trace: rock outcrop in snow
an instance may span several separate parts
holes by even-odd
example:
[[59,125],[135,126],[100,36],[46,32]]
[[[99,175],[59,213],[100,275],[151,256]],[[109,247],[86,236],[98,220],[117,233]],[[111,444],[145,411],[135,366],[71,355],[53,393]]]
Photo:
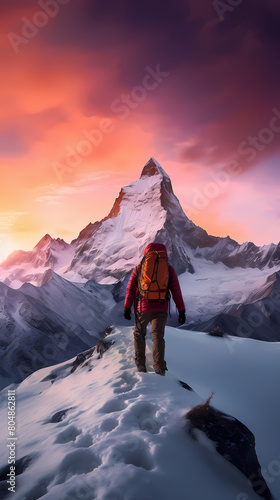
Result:
[[186,414],[186,418],[189,424],[188,430],[195,440],[199,440],[200,436],[196,431],[201,431],[213,442],[217,452],[241,471],[249,480],[253,488],[258,495],[267,500],[271,500],[272,496],[267,484],[261,472],[261,467],[256,454],[254,434],[241,422],[237,419],[216,409],[210,405],[210,398],[203,404],[199,404],[193,408]]

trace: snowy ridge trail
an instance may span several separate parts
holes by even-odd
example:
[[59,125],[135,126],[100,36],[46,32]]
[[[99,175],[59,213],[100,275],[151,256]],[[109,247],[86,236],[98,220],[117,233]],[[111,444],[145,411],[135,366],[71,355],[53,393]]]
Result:
[[[217,339],[201,333],[188,332],[170,327],[166,327],[166,358],[169,370],[164,378],[157,376],[152,369],[151,335],[147,337],[147,374],[137,374],[134,363],[133,331],[131,327],[116,328],[103,340],[109,349],[102,356],[95,350],[92,356],[80,356],[80,363],[75,363],[76,358],[52,367],[42,369],[32,374],[16,388],[17,414],[17,458],[23,470],[16,478],[16,491],[13,495],[14,500],[151,500],[155,498],[183,500],[203,500],[213,498],[217,500],[255,500],[260,498],[252,489],[245,477],[214,450],[214,444],[206,439],[202,442],[195,442],[186,431],[185,415],[187,411],[215,391],[213,405],[243,421],[255,435],[257,451],[261,465],[266,469],[272,492],[280,498],[280,471],[274,466],[280,463],[279,446],[277,441],[280,404],[278,396],[279,364],[279,344],[272,344],[245,339]],[[5,498],[6,484],[3,480],[7,458],[6,443],[4,439],[0,448],[1,498]],[[0,393],[0,420],[5,422],[7,409],[7,389]],[[186,390],[179,384],[179,379],[191,386],[193,391]]]

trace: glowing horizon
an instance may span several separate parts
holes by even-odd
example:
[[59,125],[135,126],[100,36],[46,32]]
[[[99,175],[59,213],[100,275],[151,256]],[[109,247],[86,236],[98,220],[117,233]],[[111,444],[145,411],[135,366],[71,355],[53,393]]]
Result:
[[1,82],[0,133],[1,198],[0,217],[0,261],[15,249],[31,250],[46,233],[70,241],[90,222],[100,220],[108,214],[121,187],[138,179],[144,165],[152,155],[156,158],[171,178],[174,191],[188,217],[210,234],[223,237],[228,235],[239,242],[252,241],[259,246],[279,242],[280,200],[279,196],[280,120],[278,47],[280,40],[279,32],[274,29],[275,19],[280,17],[280,6],[271,0],[256,7],[244,2],[222,13],[204,0],[178,1],[161,3],[155,0],[152,4],[145,0],[138,5],[116,4],[110,0],[105,7],[100,0],[82,0],[78,3],[71,0],[26,0],[3,6],[0,27],[3,36],[0,43],[3,71]]

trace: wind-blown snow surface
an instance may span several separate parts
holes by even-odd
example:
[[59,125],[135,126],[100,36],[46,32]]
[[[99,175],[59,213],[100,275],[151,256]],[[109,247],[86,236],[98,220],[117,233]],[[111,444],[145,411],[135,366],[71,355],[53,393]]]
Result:
[[[31,458],[24,472],[17,477],[14,500],[152,500],[156,498],[183,500],[255,500],[259,498],[243,475],[215,451],[213,443],[206,439],[197,442],[186,432],[184,416],[188,410],[215,391],[212,404],[242,421],[255,435],[257,452],[264,476],[276,499],[280,498],[279,414],[280,345],[247,339],[215,338],[202,334],[166,327],[166,358],[169,370],[164,378],[157,376],[152,370],[151,339],[148,335],[148,373],[140,374],[135,371],[132,328],[115,329],[105,340],[114,343],[100,360],[95,355],[71,374],[72,361],[37,371],[16,388],[17,412],[17,459],[27,456]],[[0,421],[7,422],[7,389],[1,392]],[[1,468],[7,465],[7,444],[4,439],[1,445]],[[178,382],[178,378],[188,383],[194,391],[185,390]],[[2,481],[2,492],[7,486]]]

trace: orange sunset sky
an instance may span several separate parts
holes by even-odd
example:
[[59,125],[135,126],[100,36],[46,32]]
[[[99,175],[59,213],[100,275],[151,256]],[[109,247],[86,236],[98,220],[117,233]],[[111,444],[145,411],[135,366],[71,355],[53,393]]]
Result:
[[30,250],[45,233],[71,241],[88,223],[99,220],[107,215],[121,187],[137,179],[145,163],[153,156],[159,161],[171,178],[174,191],[187,215],[211,234],[221,236],[229,235],[239,242],[252,241],[258,245],[279,242],[280,195],[279,191],[280,125],[279,63],[280,43],[280,6],[277,0],[251,0],[236,2],[214,2],[206,0],[141,1],[61,0],[15,0],[8,2],[1,1],[0,158],[1,177],[0,192],[0,261],[15,249]]

